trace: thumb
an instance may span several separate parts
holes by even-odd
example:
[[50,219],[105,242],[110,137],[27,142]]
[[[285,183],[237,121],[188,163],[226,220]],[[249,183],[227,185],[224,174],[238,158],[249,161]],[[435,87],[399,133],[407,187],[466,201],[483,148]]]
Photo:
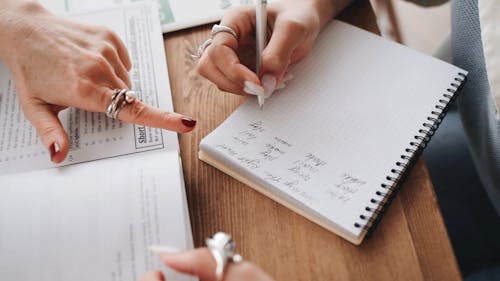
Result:
[[69,149],[69,138],[57,115],[60,109],[53,109],[50,105],[33,103],[29,105],[25,106],[24,110],[27,118],[33,125],[37,131],[40,137],[42,142],[49,152],[50,154],[51,161],[55,163],[60,163],[65,159]]
[[174,253],[162,253],[160,256],[161,259],[166,265],[175,270],[186,274],[198,276],[202,281],[210,281],[216,279],[215,272],[215,268],[216,266],[215,261],[211,254],[207,248],[200,248],[194,250],[182,252]]
[[286,18],[277,17],[270,40],[262,55],[262,70],[260,74],[262,77],[262,84],[265,90],[266,96],[269,96],[275,88],[283,79],[283,77],[290,63],[291,63],[294,52],[307,38],[307,31],[301,23],[290,20]]

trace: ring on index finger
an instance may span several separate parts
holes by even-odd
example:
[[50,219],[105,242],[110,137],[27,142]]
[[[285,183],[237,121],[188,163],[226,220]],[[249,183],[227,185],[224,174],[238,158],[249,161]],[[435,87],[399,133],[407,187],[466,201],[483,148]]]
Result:
[[224,25],[214,24],[211,31],[211,36],[198,47],[196,55],[190,55],[195,59],[200,59],[203,54],[203,53],[208,46],[212,44],[212,41],[215,35],[222,32],[228,33],[232,35],[236,40],[238,40],[238,36],[235,30],[227,26]]
[[115,89],[111,99],[111,101],[107,108],[106,112],[105,112],[107,117],[111,118],[116,119],[119,113],[124,106],[132,103],[136,98],[137,100],[137,93],[133,91],[125,89]]
[[230,34],[237,40],[238,40],[238,36],[235,30],[230,27],[223,25],[214,24],[212,28],[211,34],[211,38],[212,38],[217,34],[221,32],[225,32]]
[[197,54],[195,55],[191,55],[194,59],[198,59],[202,56],[204,51],[212,42],[212,38],[209,38],[199,46],[197,50]]

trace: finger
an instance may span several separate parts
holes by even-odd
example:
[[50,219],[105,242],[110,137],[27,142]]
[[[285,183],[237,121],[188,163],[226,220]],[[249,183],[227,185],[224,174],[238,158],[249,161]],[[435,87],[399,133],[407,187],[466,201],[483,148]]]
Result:
[[165,279],[163,273],[159,271],[150,271],[146,273],[141,277],[140,281],[165,281]]
[[231,28],[235,31],[238,36],[238,40],[235,40],[231,34],[225,32],[221,32],[214,36],[214,41],[221,40],[224,42],[236,52],[238,45],[243,45],[248,43],[254,41],[255,20],[256,18],[255,12],[255,8],[250,5],[246,5],[233,9],[228,10],[224,15],[220,24]]
[[237,88],[238,92],[244,92],[244,88],[245,82],[251,82],[255,84],[260,84],[259,80],[256,74],[248,68],[242,64],[234,51],[225,45],[217,45],[215,44],[207,50],[207,56],[211,62],[213,62],[218,71],[216,73],[221,77],[222,77]]
[[69,149],[69,138],[63,126],[57,116],[58,111],[60,110],[51,108],[51,106],[37,101],[33,101],[29,104],[23,105],[23,109],[27,118],[35,128],[42,142],[49,152],[52,162],[59,163],[65,159]]
[[[188,132],[194,129],[196,125],[196,121],[189,117],[173,112],[167,112],[144,103],[136,99],[130,104],[124,104],[122,109],[119,111],[118,118],[124,121],[146,126],[160,128],[178,132]],[[72,101],[68,105],[95,112],[106,112],[111,102],[114,90],[107,86],[101,86],[88,93],[84,93],[82,99],[84,102],[77,103]],[[127,86],[123,82],[112,88],[124,88]]]
[[240,62],[240,60],[237,54],[238,42],[232,34],[225,32],[219,32],[214,37],[211,45],[207,48],[198,62],[197,67],[197,72],[217,85],[220,90],[240,94],[245,93],[244,88],[245,82],[251,82],[258,85],[260,82],[256,74]]
[[130,57],[127,49],[124,43],[123,42],[115,32],[111,31],[110,30],[107,36],[108,38],[116,47],[117,52],[121,61],[125,67],[128,71],[131,69],[132,65]]
[[[76,95],[64,95],[64,99],[60,103],[60,104],[71,107],[75,107],[84,110],[94,112],[100,112],[104,113],[107,109],[111,102],[112,96],[114,92],[114,89],[120,89],[127,88],[126,84],[122,81],[116,81],[111,83],[104,79],[100,82],[91,82],[95,79],[89,79],[89,81],[83,81],[79,87],[78,87]],[[105,84],[100,86],[96,86],[95,83]]]
[[236,83],[242,85],[244,81],[248,81],[259,84],[258,76],[255,73],[242,63],[241,59],[238,55],[238,49],[243,46],[246,47],[249,43],[254,41],[255,13],[255,9],[249,6],[245,6],[240,8],[231,10],[226,13],[221,21],[221,25],[226,26],[234,30],[238,38],[235,38],[230,32],[218,32],[213,38],[212,44],[207,50],[209,58],[227,78]]
[[160,128],[181,133],[188,132],[194,129],[196,125],[196,121],[191,118],[178,113],[165,111],[146,104],[136,99],[130,104],[125,104],[117,117],[121,120],[150,127]]
[[161,254],[160,257],[163,263],[175,270],[186,274],[198,276],[202,281],[208,281],[215,280],[215,270],[216,264],[214,259],[211,254],[207,248],[202,248],[194,250],[172,254]]
[[88,76],[91,82],[98,85],[103,85],[107,86],[113,89],[120,88],[128,88],[127,83],[119,77],[115,71],[115,69],[108,58],[103,55],[105,54],[100,54],[98,55],[90,55],[91,59],[90,63],[90,67],[88,69]]
[[300,23],[278,17],[275,22],[274,29],[269,42],[262,55],[262,72],[274,76],[279,82],[291,61],[292,55],[297,47],[306,40],[307,36],[306,28]]
[[[197,66],[197,72],[202,76],[213,82],[220,90],[233,93],[239,94],[243,94],[244,85],[244,81],[232,81],[226,76],[222,72],[213,62],[208,55],[204,55],[200,60]],[[257,82],[258,84],[258,80],[256,78]],[[207,51],[211,49],[209,48]]]
[[268,45],[264,50],[262,56],[262,75],[261,82],[264,89],[264,95],[267,99],[274,91],[276,86],[280,84],[286,71],[292,60],[297,47],[306,40],[307,36],[306,28],[300,23],[287,19],[281,19],[278,17],[275,23],[273,32]]
[[92,55],[90,66],[88,69],[87,79],[81,80],[75,91],[73,91],[71,95],[62,95],[63,99],[59,104],[75,107],[85,110],[95,112],[105,112],[109,104],[110,104],[114,89],[128,89],[127,85],[121,78],[117,76],[110,62],[103,55]]
[[131,88],[131,83],[126,66],[124,64],[121,59],[120,59],[116,49],[111,45],[106,44],[105,46],[101,52],[104,57],[108,60],[112,67],[115,73],[127,86],[127,88]]

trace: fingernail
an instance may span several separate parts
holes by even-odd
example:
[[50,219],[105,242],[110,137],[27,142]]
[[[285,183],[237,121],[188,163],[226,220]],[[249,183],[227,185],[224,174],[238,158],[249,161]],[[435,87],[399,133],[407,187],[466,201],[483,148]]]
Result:
[[280,84],[276,86],[275,90],[280,90],[285,88],[286,86],[287,85],[283,82],[281,83]]
[[291,80],[294,79],[294,75],[290,73],[286,73],[283,79],[283,82],[286,82]]
[[271,96],[274,91],[276,87],[276,78],[270,75],[267,75],[267,74],[262,77],[262,83],[264,90],[264,97],[267,98]]
[[180,252],[180,250],[174,247],[169,246],[155,245],[150,245],[148,248],[150,251],[156,254],[171,254]]
[[261,86],[249,81],[245,81],[244,83],[244,87],[243,91],[248,94],[259,96],[264,94],[264,88]]
[[60,153],[60,147],[58,143],[56,142],[55,142],[50,146],[49,150],[51,159],[51,161],[55,161],[53,160],[55,156],[59,151]]
[[182,123],[187,127],[191,128],[196,126],[197,121],[190,118],[185,117],[183,118],[182,119]]

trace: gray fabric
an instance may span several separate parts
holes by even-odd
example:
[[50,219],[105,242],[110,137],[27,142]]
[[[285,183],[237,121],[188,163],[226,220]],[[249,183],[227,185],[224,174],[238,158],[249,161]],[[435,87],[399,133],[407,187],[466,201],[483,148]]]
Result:
[[447,0],[406,0],[404,1],[412,2],[418,5],[427,7],[439,5],[443,4],[449,1]]
[[454,0],[452,4],[452,37],[453,59],[454,64],[469,71],[468,79],[458,99],[458,105],[475,166],[488,195],[500,216],[500,123],[496,116],[496,112],[489,86],[482,47],[477,0]]

